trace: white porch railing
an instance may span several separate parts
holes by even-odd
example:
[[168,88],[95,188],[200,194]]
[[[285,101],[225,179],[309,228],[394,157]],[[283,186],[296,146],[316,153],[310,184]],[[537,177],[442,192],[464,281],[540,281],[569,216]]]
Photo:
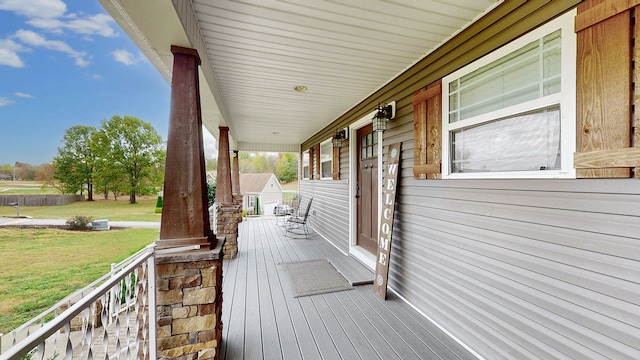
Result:
[[155,244],[152,244],[112,268],[110,272],[83,289],[69,296],[35,318],[13,331],[0,337],[0,360],[19,359],[70,359],[74,358],[127,359],[135,358],[144,359],[156,359]]

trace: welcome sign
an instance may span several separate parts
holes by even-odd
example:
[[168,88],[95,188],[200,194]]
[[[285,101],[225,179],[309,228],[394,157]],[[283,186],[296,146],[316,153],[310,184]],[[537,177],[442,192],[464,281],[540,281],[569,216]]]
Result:
[[374,284],[374,292],[383,299],[386,299],[390,255],[394,214],[396,198],[397,180],[399,168],[401,143],[389,144],[383,194],[383,202],[378,237],[378,243]]

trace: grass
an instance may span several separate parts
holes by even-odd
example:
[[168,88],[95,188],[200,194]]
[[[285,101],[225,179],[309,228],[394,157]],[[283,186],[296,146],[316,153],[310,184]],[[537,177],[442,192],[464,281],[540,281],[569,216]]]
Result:
[[158,229],[134,229],[88,232],[75,232],[57,229],[32,229],[0,228],[0,263],[2,267],[0,274],[0,333],[6,333],[37,315],[74,291],[83,287],[109,271],[111,263],[118,263],[158,238]]
[[295,180],[290,182],[282,184],[282,186],[283,190],[288,191],[286,190],[293,191],[298,191],[298,180]]
[[55,194],[59,194],[59,191],[54,188],[49,187],[40,182],[28,181],[0,181],[0,195],[34,195]]
[[[138,198],[138,204],[128,204],[128,195],[116,201],[112,199],[108,200],[99,199],[93,202],[87,201],[80,201],[60,206],[20,206],[20,216],[30,216],[34,218],[45,219],[69,219],[78,215],[90,216],[94,219],[107,219],[115,221],[145,221],[160,222],[161,214],[155,213],[156,196],[150,197]],[[16,209],[13,207],[6,206],[0,208],[0,216],[16,216]]]

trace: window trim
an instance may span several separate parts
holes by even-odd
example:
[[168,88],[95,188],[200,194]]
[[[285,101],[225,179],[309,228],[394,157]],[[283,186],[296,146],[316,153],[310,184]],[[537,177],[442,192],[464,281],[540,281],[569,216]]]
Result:
[[[574,31],[574,21],[577,10],[573,9],[567,13],[532,31],[475,61],[446,76],[442,80],[442,179],[513,178],[576,178],[576,173],[573,164],[573,155],[576,150],[576,85],[577,37]],[[561,170],[486,172],[480,173],[451,173],[451,132],[454,130],[483,123],[489,119],[496,119],[541,108],[556,104],[560,105],[561,153]],[[510,54],[526,45],[557,30],[561,30],[561,91],[557,93],[524,103],[526,107],[519,104],[480,115],[453,123],[449,123],[449,83],[454,80],[472,72],[479,68]]]
[[[320,180],[333,180],[333,153],[332,138],[329,138],[319,144],[319,166]],[[329,167],[329,172],[328,176],[324,176],[327,174],[323,174],[323,163],[327,163],[325,162],[329,162],[330,166]],[[328,142],[329,145],[328,150],[329,148],[328,154],[324,154],[327,158],[323,160],[323,156],[322,149]]]

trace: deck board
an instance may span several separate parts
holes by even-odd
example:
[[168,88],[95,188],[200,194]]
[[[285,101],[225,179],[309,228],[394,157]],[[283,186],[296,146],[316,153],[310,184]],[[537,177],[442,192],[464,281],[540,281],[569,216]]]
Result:
[[347,291],[294,298],[286,273],[280,264],[284,262],[327,258],[347,277],[366,279],[368,273],[373,277],[372,272],[341,252],[312,231],[308,239],[284,237],[284,230],[275,224],[275,219],[248,219],[240,223],[239,250],[237,259],[223,261],[223,340],[219,359],[436,359],[458,360],[475,359],[473,355],[391,292],[386,302],[373,295],[372,285],[360,285]]

